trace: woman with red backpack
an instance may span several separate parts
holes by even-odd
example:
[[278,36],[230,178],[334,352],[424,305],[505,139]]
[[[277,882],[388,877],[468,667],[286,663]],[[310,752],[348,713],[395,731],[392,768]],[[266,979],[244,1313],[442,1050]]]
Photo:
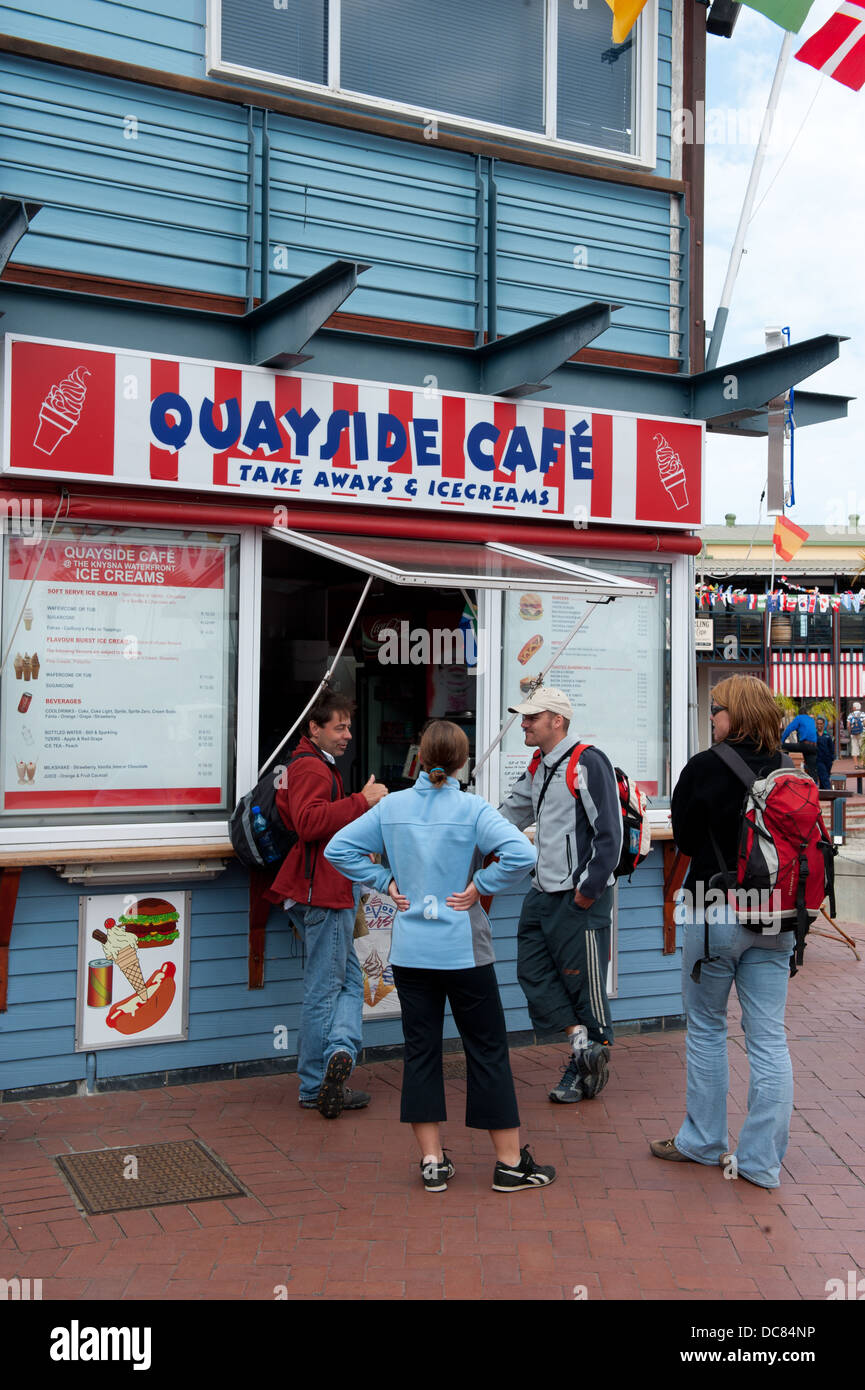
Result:
[[[723,893],[710,886],[722,860],[727,872],[736,869],[745,785],[724,759],[708,749],[690,758],[672,796],[671,819],[676,846],[692,859],[676,919],[684,922],[682,977],[687,1026],[687,1114],[677,1136],[650,1144],[654,1157],[722,1166],[728,1176],[737,1176],[765,1189],[777,1187],[788,1141],[793,1102],[793,1079],[784,1021],[794,930],[742,926]],[[733,676],[721,682],[712,692],[711,712],[715,745],[728,744],[757,778],[782,767],[780,712],[767,685],[753,676]],[[732,1153],[727,1126],[728,1059],[727,1052],[727,1002],[734,981],[741,1008],[750,1073],[746,1118]]]

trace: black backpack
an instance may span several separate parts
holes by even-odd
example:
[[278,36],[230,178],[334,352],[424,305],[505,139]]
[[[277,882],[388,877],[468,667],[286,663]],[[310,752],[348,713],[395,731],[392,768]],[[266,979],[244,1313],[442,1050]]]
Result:
[[[299,839],[298,834],[286,826],[276,805],[276,794],[281,779],[287,775],[288,768],[273,768],[264,774],[253,789],[240,799],[228,822],[230,838],[238,860],[247,868],[265,869],[275,873]],[[267,861],[260,849],[257,834],[253,826],[253,809],[256,805],[260,809],[275,845],[280,852],[279,858]],[[332,777],[331,801],[336,800],[338,788],[335,773],[331,767]],[[320,755],[306,751],[295,755],[288,764],[305,757],[319,757]]]

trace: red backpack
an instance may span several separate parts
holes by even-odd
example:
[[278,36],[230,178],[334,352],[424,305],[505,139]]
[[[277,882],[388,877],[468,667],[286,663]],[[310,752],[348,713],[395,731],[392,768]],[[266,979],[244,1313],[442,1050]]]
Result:
[[[627,776],[620,768],[614,767],[614,772],[618,790],[623,822],[623,839],[620,860],[614,872],[616,878],[626,875],[630,877],[634,869],[647,857],[651,847],[650,824],[648,814],[648,797]],[[579,742],[572,750],[568,750],[548,771],[542,789],[537,808],[538,813],[552,775],[566,758],[570,759],[566,771],[566,783],[572,795],[578,798],[577,771],[580,758],[585,750],[594,745]],[[543,755],[540,749],[536,748],[528,767],[529,776],[534,777]]]
[[[727,871],[714,834],[709,834],[722,871],[710,880],[710,887],[723,888],[740,924],[759,933],[795,929],[796,943],[790,966],[792,976],[803,963],[805,936],[828,894],[831,916],[835,915],[833,858],[837,852],[827,833],[821,814],[818,788],[810,776],[786,759],[781,767],[762,778],[756,776],[743,758],[725,742],[712,745],[712,749],[748,789],[742,806],[736,868]],[[705,950],[708,959],[708,923]]]

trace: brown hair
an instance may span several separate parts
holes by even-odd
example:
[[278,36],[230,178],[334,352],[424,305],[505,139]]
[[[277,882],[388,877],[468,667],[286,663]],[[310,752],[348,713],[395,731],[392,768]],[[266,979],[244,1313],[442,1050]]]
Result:
[[310,733],[310,725],[313,721],[319,726],[325,725],[335,713],[345,713],[350,717],[355,711],[355,702],[350,697],[334,690],[330,687],[325,685],[317,698],[306,719],[306,733]]
[[418,756],[423,769],[428,772],[430,780],[434,786],[440,786],[465,763],[469,753],[469,741],[463,729],[449,721],[438,720],[430,723],[422,736]]
[[734,743],[746,737],[753,739],[757,747],[776,753],[780,747],[780,737],[783,717],[768,686],[757,677],[735,675],[722,680],[712,691],[712,701],[728,711],[730,722],[729,741]]

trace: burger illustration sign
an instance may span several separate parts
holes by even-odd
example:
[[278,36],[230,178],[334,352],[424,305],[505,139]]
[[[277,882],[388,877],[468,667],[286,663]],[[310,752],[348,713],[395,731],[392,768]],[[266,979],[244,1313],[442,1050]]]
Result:
[[79,918],[79,952],[76,1024],[76,1051],[140,1044],[185,1040],[188,1029],[189,894],[184,893],[165,898],[156,896],[104,895],[80,898]]

